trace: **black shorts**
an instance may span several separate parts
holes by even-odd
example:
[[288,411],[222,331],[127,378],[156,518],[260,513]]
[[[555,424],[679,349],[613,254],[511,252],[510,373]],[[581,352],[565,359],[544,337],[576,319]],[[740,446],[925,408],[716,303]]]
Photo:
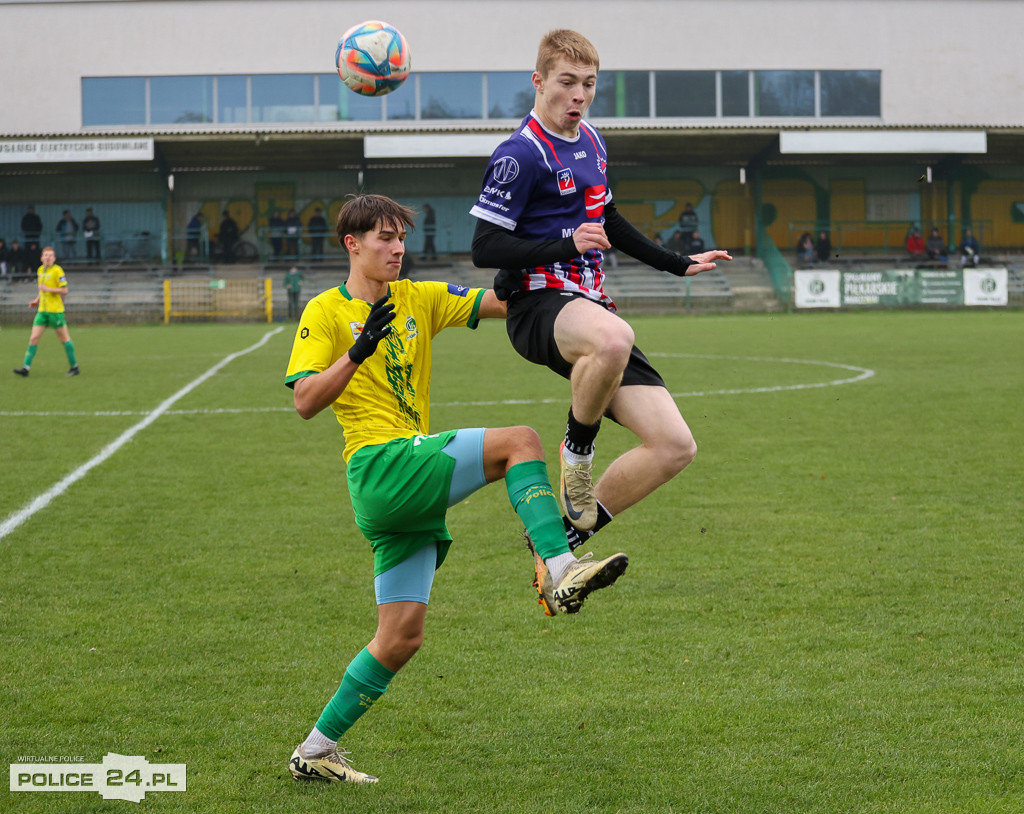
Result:
[[[529,361],[549,368],[566,379],[570,378],[572,365],[562,357],[558,350],[554,337],[554,323],[559,312],[566,304],[583,295],[551,289],[530,292],[518,292],[509,299],[506,326],[512,345],[519,354]],[[645,355],[634,344],[620,386],[641,385],[666,386],[661,376],[652,366]]]

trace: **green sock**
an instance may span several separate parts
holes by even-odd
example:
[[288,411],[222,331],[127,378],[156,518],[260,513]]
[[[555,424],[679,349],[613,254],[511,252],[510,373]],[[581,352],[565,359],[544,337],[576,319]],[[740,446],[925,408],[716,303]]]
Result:
[[331,739],[337,741],[373,704],[386,690],[395,673],[381,665],[365,647],[349,664],[339,688],[324,710],[316,724],[316,729]]
[[544,559],[570,552],[561,518],[561,513],[547,474],[546,464],[540,460],[521,462],[511,467],[505,477],[506,485],[510,501],[530,535],[537,553]]
[[65,350],[70,366],[74,367],[77,365],[73,342],[70,338],[63,346]]
[[38,349],[38,345],[32,345],[30,344],[27,349],[24,359],[24,367],[30,367]]

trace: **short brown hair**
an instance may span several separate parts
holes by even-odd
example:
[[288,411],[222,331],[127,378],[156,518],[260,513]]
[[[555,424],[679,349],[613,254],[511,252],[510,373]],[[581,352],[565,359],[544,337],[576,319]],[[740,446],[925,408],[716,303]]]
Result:
[[545,77],[561,56],[576,65],[593,65],[595,70],[599,70],[599,56],[596,48],[587,38],[575,31],[566,29],[559,29],[548,32],[542,39],[539,46],[536,67],[536,71],[541,77]]
[[339,244],[344,247],[344,237],[349,234],[359,237],[377,228],[378,224],[382,227],[401,231],[402,226],[410,227],[414,225],[415,211],[398,203],[387,196],[372,194],[351,194],[339,212],[336,229]]

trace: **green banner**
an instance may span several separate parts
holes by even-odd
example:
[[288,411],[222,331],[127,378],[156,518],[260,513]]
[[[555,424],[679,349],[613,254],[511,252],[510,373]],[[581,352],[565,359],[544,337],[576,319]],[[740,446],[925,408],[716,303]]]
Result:
[[956,305],[964,305],[964,296],[962,272],[958,269],[945,270],[907,269],[891,269],[878,271],[848,272],[842,273],[842,306]]

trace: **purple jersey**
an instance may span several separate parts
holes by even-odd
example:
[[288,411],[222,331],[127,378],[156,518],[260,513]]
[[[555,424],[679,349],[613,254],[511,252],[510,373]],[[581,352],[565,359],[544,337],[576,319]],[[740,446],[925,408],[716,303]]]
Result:
[[[583,120],[577,138],[570,140],[547,131],[532,111],[512,136],[501,144],[491,156],[481,194],[470,212],[476,217],[507,229],[516,237],[528,240],[545,241],[570,237],[578,226],[586,221],[604,223],[604,206],[613,199],[607,183],[607,150],[602,137],[592,125]],[[578,292],[593,300],[614,306],[602,289],[604,274],[601,267],[604,252],[594,249],[567,261],[525,269],[522,290],[559,289]]]

